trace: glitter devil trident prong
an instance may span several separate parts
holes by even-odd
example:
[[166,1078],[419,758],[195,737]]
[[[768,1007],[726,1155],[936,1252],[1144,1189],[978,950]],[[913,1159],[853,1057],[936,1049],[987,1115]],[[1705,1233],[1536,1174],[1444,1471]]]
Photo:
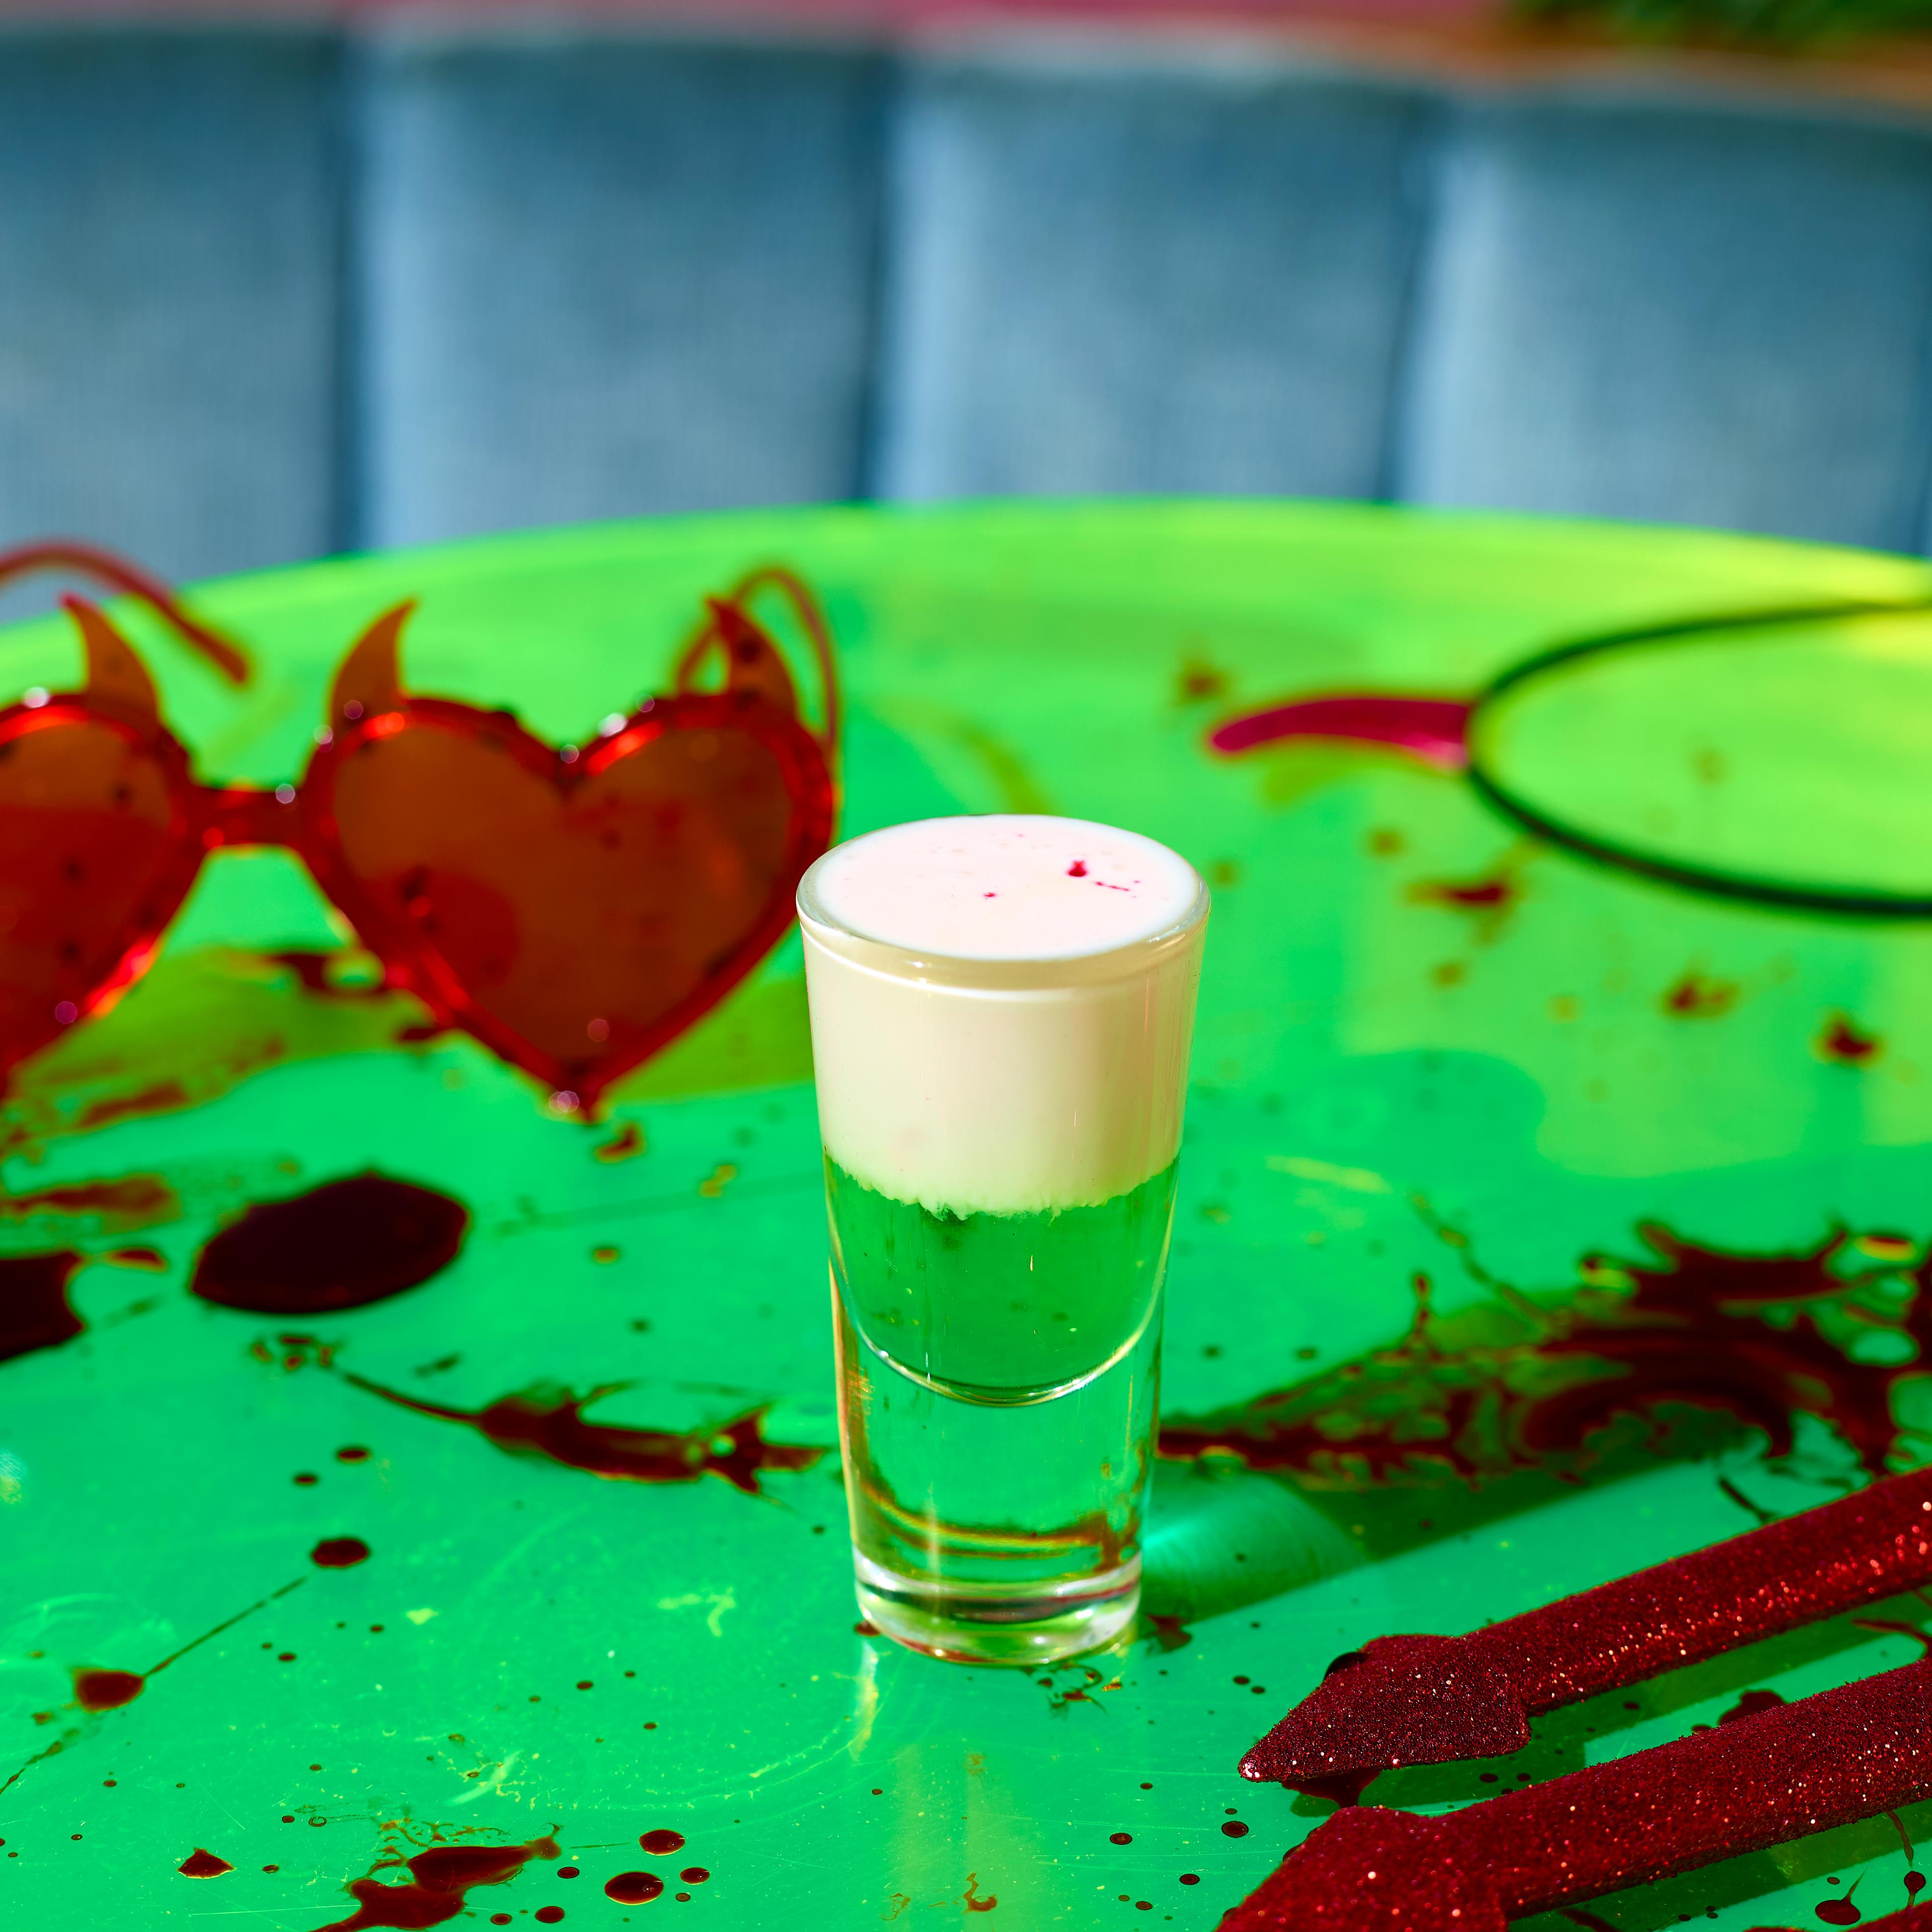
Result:
[[1245,1756],[1244,1776],[1352,1802],[1381,1770],[1509,1754],[1528,1744],[1529,1718],[1932,1582],[1932,1469],[1884,1479],[1852,1496],[1464,1636],[1388,1635],[1334,1660],[1323,1682]]
[[1436,1816],[1365,1807],[1337,1812],[1289,1854],[1248,1900],[1222,1920],[1220,1932],[1504,1932],[1509,1922],[1898,1808],[1932,1792],[1932,1658],[1787,1705],[1761,1711],[1706,1732]]

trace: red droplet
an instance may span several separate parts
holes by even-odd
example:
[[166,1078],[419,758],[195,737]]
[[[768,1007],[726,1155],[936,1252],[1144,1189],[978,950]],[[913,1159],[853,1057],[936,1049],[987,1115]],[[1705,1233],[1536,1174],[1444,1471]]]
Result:
[[221,1875],[234,1869],[230,1862],[204,1849],[196,1847],[178,1868],[183,1875],[197,1879],[207,1879]]
[[1068,868],[1067,876],[1077,878],[1086,877],[1088,872],[1083,861],[1076,859]]
[[1224,1822],[1220,1828],[1223,1834],[1233,1838],[1239,1838],[1248,1834],[1250,1828],[1246,1823],[1239,1820],[1231,1820]]
[[707,1881],[710,1875],[707,1868],[694,1865],[681,1870],[679,1875],[682,1882],[692,1884],[701,1884]]
[[93,1712],[119,1708],[134,1701],[145,1689],[145,1676],[125,1670],[90,1669],[77,1670],[72,1674],[75,1700],[85,1710]]
[[352,1536],[325,1539],[316,1544],[310,1552],[311,1561],[322,1568],[345,1568],[355,1566],[368,1559],[371,1553],[370,1546],[362,1539]]
[[370,1452],[366,1447],[358,1445],[346,1445],[338,1448],[334,1453],[338,1460],[347,1463],[358,1462],[369,1459]]
[[554,1924],[562,1921],[566,1916],[563,1908],[554,1905],[538,1908],[532,1916],[538,1922],[545,1924]]
[[654,1874],[642,1871],[620,1873],[608,1880],[604,1888],[607,1895],[617,1902],[634,1904],[647,1902],[658,1897],[663,1890],[663,1881]]
[[1132,1843],[1131,1834],[1124,1832],[1116,1832],[1110,1834],[1110,1842],[1118,1845],[1125,1845]]
[[683,1847],[686,1841],[682,1834],[670,1828],[656,1828],[642,1834],[639,1841],[641,1847],[649,1853],[660,1856],[674,1853]]

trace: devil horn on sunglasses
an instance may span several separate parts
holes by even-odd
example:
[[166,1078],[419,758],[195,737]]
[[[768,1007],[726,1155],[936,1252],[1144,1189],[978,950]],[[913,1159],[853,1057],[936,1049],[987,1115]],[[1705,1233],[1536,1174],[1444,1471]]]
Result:
[[249,656],[240,645],[185,608],[164,581],[100,547],[64,538],[34,541],[0,551],[0,584],[22,575],[49,571],[76,572],[148,604],[184,642],[231,684],[245,687],[253,675]]
[[403,703],[398,654],[403,628],[417,608],[416,599],[405,600],[380,614],[369,624],[341,664],[332,690],[328,715],[332,725],[395,710]]
[[86,662],[85,687],[90,698],[104,701],[148,723],[159,724],[158,695],[151,677],[130,643],[96,605],[71,594],[62,596],[60,602],[74,621],[82,642]]

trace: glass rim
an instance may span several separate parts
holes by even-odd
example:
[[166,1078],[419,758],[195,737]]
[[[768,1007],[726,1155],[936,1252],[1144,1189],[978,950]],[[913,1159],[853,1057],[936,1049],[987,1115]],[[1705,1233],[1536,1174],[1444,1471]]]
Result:
[[1060,990],[1112,984],[1143,976],[1196,943],[1212,908],[1210,890],[1198,871],[1182,857],[1194,880],[1193,896],[1178,916],[1150,934],[1091,951],[1010,958],[987,958],[909,946],[840,920],[825,907],[814,889],[819,874],[849,840],[820,855],[805,872],[796,890],[796,907],[802,932],[825,951],[850,964],[892,980],[966,990],[1027,992]]

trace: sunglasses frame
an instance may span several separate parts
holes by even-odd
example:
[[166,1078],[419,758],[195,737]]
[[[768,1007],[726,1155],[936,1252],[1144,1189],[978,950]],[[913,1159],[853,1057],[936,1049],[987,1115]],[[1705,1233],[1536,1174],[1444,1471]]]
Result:
[[[397,656],[414,600],[387,609],[364,629],[336,671],[323,727],[298,782],[271,788],[205,784],[195,776],[188,751],[164,722],[154,686],[137,651],[99,608],[78,596],[61,600],[80,632],[87,668],[82,689],[51,694],[34,691],[0,711],[0,753],[33,734],[67,725],[104,727],[158,768],[170,806],[166,860],[148,886],[141,926],[106,977],[55,1000],[43,1035],[6,1054],[5,1072],[84,1019],[104,1014],[148,970],[208,855],[224,848],[274,847],[292,851],[382,967],[386,983],[414,994],[441,1028],[465,1032],[498,1057],[546,1083],[555,1112],[593,1117],[602,1094],[709,1013],[766,957],[792,923],[797,879],[830,842],[836,813],[837,677],[830,633],[813,595],[794,572],[765,566],[706,603],[704,616],[676,657],[671,692],[646,698],[585,747],[549,746],[512,715],[402,688]],[[626,1042],[622,1055],[569,1059],[538,1048],[484,1007],[423,934],[384,905],[344,860],[334,800],[344,762],[367,746],[405,730],[434,730],[501,752],[563,796],[676,730],[716,731],[747,736],[771,758],[791,808],[784,853],[758,917],[682,996]],[[154,579],[87,547],[62,543],[0,554],[0,580],[29,568],[85,568],[149,604],[232,682],[245,683],[250,673],[246,652],[188,614]],[[811,644],[823,691],[824,723],[816,734],[801,720],[795,686],[781,647],[746,607],[751,596],[770,588],[782,593]],[[714,656],[724,662],[722,688],[698,689],[697,680]]]

